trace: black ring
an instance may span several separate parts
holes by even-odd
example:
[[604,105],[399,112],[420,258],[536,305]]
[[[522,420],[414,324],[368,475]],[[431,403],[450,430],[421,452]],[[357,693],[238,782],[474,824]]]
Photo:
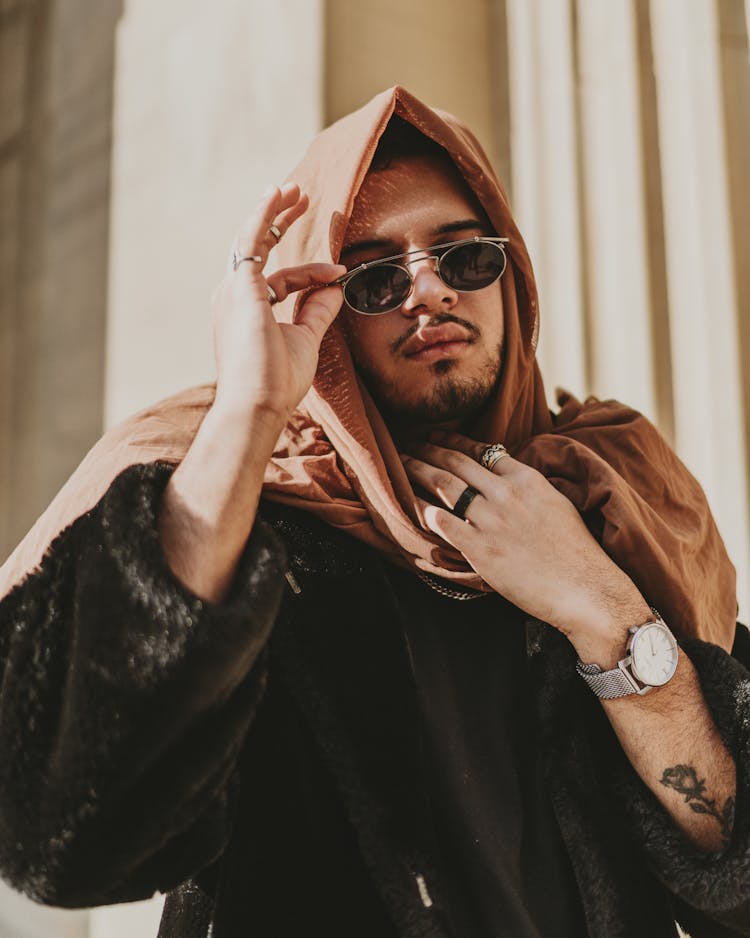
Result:
[[463,520],[465,520],[465,513],[468,507],[475,497],[480,494],[476,489],[471,486],[467,486],[461,494],[455,504],[452,510],[452,513]]

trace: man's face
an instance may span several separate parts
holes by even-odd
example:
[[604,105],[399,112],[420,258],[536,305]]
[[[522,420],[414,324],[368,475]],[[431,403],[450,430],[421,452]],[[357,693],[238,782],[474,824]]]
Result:
[[[502,366],[503,310],[500,281],[476,292],[460,293],[443,283],[435,271],[435,261],[425,257],[407,264],[414,279],[413,291],[399,308],[381,315],[367,316],[352,310],[345,304],[339,316],[356,366],[392,430],[401,427],[420,433],[436,425],[458,429],[487,403],[498,384]],[[433,245],[494,232],[478,201],[449,160],[416,157],[394,161],[387,169],[369,172],[358,194],[340,258],[350,268],[361,262],[417,249],[426,251]],[[456,341],[434,344],[440,329]]]

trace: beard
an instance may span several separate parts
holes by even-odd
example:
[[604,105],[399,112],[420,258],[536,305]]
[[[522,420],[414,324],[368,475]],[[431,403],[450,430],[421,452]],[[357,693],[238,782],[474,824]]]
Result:
[[495,348],[486,352],[483,361],[474,366],[472,375],[462,374],[462,363],[460,359],[440,359],[431,364],[433,380],[424,382],[425,388],[410,394],[396,384],[382,380],[382,375],[369,369],[365,363],[357,363],[357,368],[389,428],[414,428],[441,424],[450,421],[458,421],[462,427],[476,418],[493,398],[500,385],[503,359],[503,342]]

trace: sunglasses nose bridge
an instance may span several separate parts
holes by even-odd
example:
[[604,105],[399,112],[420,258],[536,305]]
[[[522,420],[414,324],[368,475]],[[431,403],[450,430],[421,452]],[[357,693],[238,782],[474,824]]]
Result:
[[426,261],[430,261],[432,265],[432,272],[439,275],[439,256],[434,254],[423,254],[422,256],[406,259],[401,262],[401,266],[405,267],[409,275],[412,282],[412,291],[414,287],[414,279],[419,267],[416,271],[412,269],[411,265]]
[[431,267],[420,267],[416,270],[410,269],[411,287],[409,294],[403,302],[402,310],[405,315],[410,316],[427,307],[443,306],[447,302],[451,305],[458,296],[445,280],[440,269],[440,262],[441,258],[439,254],[427,254],[409,261],[410,265],[417,261],[431,261]]
[[[447,285],[442,275],[440,267],[441,257],[439,254],[426,254],[408,261],[409,265],[419,262],[429,261],[431,266],[428,270],[439,279],[443,285]],[[408,268],[412,283],[412,291],[414,290],[415,284],[415,278],[422,268],[418,267],[416,270]]]

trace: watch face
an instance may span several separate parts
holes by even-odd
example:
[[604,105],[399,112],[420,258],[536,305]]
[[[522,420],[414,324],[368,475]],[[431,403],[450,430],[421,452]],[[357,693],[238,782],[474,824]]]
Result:
[[632,668],[634,674],[641,682],[653,686],[659,686],[668,682],[675,672],[677,665],[678,649],[674,638],[665,626],[655,623],[643,626],[636,632],[631,646]]

